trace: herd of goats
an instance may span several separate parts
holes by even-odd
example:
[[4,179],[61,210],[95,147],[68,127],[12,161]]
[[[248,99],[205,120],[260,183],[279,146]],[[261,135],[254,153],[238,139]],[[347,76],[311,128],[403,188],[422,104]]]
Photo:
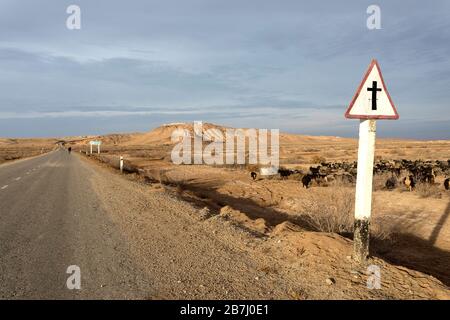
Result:
[[[389,190],[395,189],[399,184],[399,180],[402,175],[407,175],[400,181],[411,191],[416,187],[417,183],[435,184],[436,177],[441,175],[445,177],[444,186],[446,190],[450,190],[450,160],[445,161],[435,160],[437,161],[407,160],[380,160],[374,163],[374,175],[387,174],[391,176],[386,180],[385,187]],[[310,167],[308,172],[306,173],[301,170],[295,170],[280,168],[278,171],[279,176],[283,179],[295,174],[299,174],[302,176],[301,180],[303,187],[309,188],[314,180],[319,185],[324,182],[329,182],[335,180],[339,180],[350,183],[356,182],[357,168],[357,161],[354,162],[325,162],[314,167]],[[251,172],[251,177],[255,180],[257,176],[257,172]]]

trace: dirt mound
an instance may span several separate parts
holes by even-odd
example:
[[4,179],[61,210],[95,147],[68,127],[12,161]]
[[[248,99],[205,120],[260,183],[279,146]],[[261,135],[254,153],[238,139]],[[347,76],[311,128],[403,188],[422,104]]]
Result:
[[299,226],[288,221],[285,221],[275,226],[271,233],[271,236],[274,237],[280,236],[286,233],[295,232],[300,232],[304,230]]
[[[289,223],[282,223],[275,228],[270,239],[266,243],[265,251],[283,261],[288,270],[297,270],[300,282],[303,277],[314,283],[321,283],[335,294],[340,291],[343,298],[350,293],[364,299],[408,298],[409,299],[450,299],[450,292],[444,284],[432,276],[403,267],[390,264],[377,257],[371,257],[366,266],[361,266],[355,263],[352,258],[352,241],[333,233],[312,232],[304,231],[298,232],[293,230],[293,225]],[[375,269],[380,270],[380,290],[368,289],[368,282]],[[322,298],[328,294],[324,288],[320,295]],[[318,286],[313,290],[319,290]]]
[[228,219],[239,224],[240,225],[253,231],[256,231],[262,233],[266,233],[268,229],[266,223],[265,219],[260,218],[253,220],[249,218],[246,214],[238,210],[233,209],[229,206],[223,206],[220,211],[220,216],[226,219]]

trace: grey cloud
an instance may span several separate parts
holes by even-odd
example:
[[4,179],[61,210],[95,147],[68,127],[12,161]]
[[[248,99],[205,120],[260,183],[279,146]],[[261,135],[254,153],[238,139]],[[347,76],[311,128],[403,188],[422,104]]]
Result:
[[267,128],[276,125],[282,129],[319,134],[336,130],[335,135],[352,133],[351,124],[345,124],[342,116],[371,58],[379,58],[389,90],[403,117],[399,124],[385,127],[394,134],[414,135],[405,128],[415,119],[421,119],[420,132],[427,136],[434,136],[433,130],[445,135],[434,123],[435,118],[450,119],[449,99],[450,41],[450,4],[443,0],[436,0],[429,4],[416,0],[406,2],[381,0],[377,3],[382,9],[382,30],[370,31],[366,28],[366,9],[373,1],[364,0],[311,2],[294,0],[278,1],[270,0],[228,1],[192,0],[144,1],[78,0],[82,13],[82,30],[70,31],[65,28],[66,8],[73,1],[63,0],[22,1],[4,0],[0,2],[0,79],[0,113],[18,125],[11,127],[1,120],[0,135],[41,134],[43,129],[28,124],[24,117],[33,117],[39,124],[54,120],[57,132],[76,127],[67,122],[85,121],[93,111],[100,117],[108,117],[108,124],[84,128],[89,131],[112,130],[111,123],[115,123],[119,129],[133,131],[144,128],[143,121],[188,120],[202,116],[209,119],[248,127],[255,123]]

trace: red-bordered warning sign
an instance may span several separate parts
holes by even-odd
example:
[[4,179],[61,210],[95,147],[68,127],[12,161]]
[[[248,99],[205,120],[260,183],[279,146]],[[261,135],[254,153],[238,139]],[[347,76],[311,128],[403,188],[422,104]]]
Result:
[[378,62],[374,59],[371,63],[358,89],[345,114],[345,118],[356,119],[389,119],[394,120],[399,119],[399,115],[386,87]]

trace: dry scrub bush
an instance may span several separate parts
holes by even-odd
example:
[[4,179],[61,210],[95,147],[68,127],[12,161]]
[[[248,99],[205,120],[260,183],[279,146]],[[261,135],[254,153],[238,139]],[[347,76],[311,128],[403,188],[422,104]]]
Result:
[[[302,216],[313,229],[320,232],[337,233],[346,236],[353,234],[354,214],[354,188],[350,188],[345,185],[338,182],[333,182],[329,188],[320,188],[312,189],[304,198],[300,200],[300,207],[302,211]],[[393,230],[390,224],[373,214],[371,225],[371,237],[382,240],[390,239],[393,233]],[[373,212],[376,213],[377,209],[373,207]]]
[[148,169],[150,170],[146,170],[145,175],[147,178],[148,182],[154,183],[158,183],[161,185],[178,185],[183,184],[183,183],[175,181],[168,176],[168,170],[158,169]]
[[372,238],[379,240],[392,240],[394,234],[401,233],[401,227],[398,226],[391,221],[386,218],[376,216],[376,210],[373,210],[373,215],[371,223],[370,230]]
[[305,198],[301,200],[302,215],[304,216],[311,227],[318,231],[324,232],[345,233],[353,231],[353,218],[354,196],[354,190],[347,188],[317,188],[308,194]]
[[356,178],[348,174],[346,175],[337,175],[330,177],[326,178],[328,179],[328,183],[321,185],[324,186],[337,188],[348,187],[354,187]]
[[441,198],[442,196],[441,189],[440,191],[439,185],[435,184],[422,183],[418,183],[416,186],[415,190],[420,197],[423,198]]

